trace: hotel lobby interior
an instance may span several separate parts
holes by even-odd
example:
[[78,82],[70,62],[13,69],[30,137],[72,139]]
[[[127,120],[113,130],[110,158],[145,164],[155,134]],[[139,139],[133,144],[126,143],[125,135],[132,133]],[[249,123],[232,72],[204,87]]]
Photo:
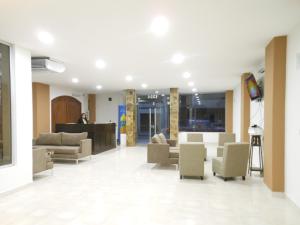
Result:
[[299,149],[300,125],[298,100],[300,95],[300,0],[256,0],[248,2],[238,0],[224,1],[194,0],[187,1],[173,0],[160,1],[133,0],[115,1],[93,0],[84,1],[54,0],[36,1],[2,0],[0,4],[0,225],[209,225],[300,225],[300,154]]

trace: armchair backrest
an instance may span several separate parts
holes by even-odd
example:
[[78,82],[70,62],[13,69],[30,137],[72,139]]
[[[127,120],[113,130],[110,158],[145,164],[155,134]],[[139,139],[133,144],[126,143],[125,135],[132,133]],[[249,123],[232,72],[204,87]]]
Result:
[[249,155],[249,144],[247,143],[225,143],[224,148],[223,157],[224,175],[227,176],[245,176],[247,172],[247,167]]
[[180,144],[179,163],[180,173],[181,175],[192,176],[203,176],[204,174],[204,166],[205,152],[205,148],[204,144],[196,143],[182,143],[184,144]]
[[203,142],[203,134],[201,133],[187,133],[187,142]]
[[236,142],[236,135],[233,133],[219,133],[218,144],[220,146],[224,146],[225,143],[231,143]]

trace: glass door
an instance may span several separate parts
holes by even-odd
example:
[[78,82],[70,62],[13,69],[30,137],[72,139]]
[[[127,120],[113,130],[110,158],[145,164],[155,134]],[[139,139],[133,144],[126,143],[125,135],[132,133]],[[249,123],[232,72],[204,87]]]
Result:
[[169,103],[168,105],[169,96],[162,94],[139,94],[137,100],[138,98],[137,109],[137,119],[138,143],[142,144],[146,144],[151,141],[151,137],[155,134],[164,133],[167,138],[169,137]]

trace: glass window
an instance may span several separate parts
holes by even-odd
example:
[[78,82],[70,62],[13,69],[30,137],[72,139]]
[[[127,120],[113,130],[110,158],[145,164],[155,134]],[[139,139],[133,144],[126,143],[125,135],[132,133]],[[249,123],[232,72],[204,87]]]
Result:
[[11,113],[10,90],[10,47],[6,45],[0,43],[0,166],[2,165],[11,164],[12,162],[11,136]]
[[213,94],[184,94],[180,95],[180,104],[179,123],[179,127],[180,131],[188,131],[211,132],[225,132],[225,93],[215,93]]

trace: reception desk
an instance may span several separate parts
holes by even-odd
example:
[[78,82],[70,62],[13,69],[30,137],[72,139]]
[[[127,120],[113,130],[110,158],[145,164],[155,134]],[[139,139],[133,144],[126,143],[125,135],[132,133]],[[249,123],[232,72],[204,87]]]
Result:
[[83,132],[88,132],[88,138],[92,139],[92,154],[97,154],[111,149],[116,148],[116,133],[115,135],[116,128],[116,124],[114,123],[108,123],[106,124],[56,124],[56,128],[55,131],[58,132],[78,133]]

